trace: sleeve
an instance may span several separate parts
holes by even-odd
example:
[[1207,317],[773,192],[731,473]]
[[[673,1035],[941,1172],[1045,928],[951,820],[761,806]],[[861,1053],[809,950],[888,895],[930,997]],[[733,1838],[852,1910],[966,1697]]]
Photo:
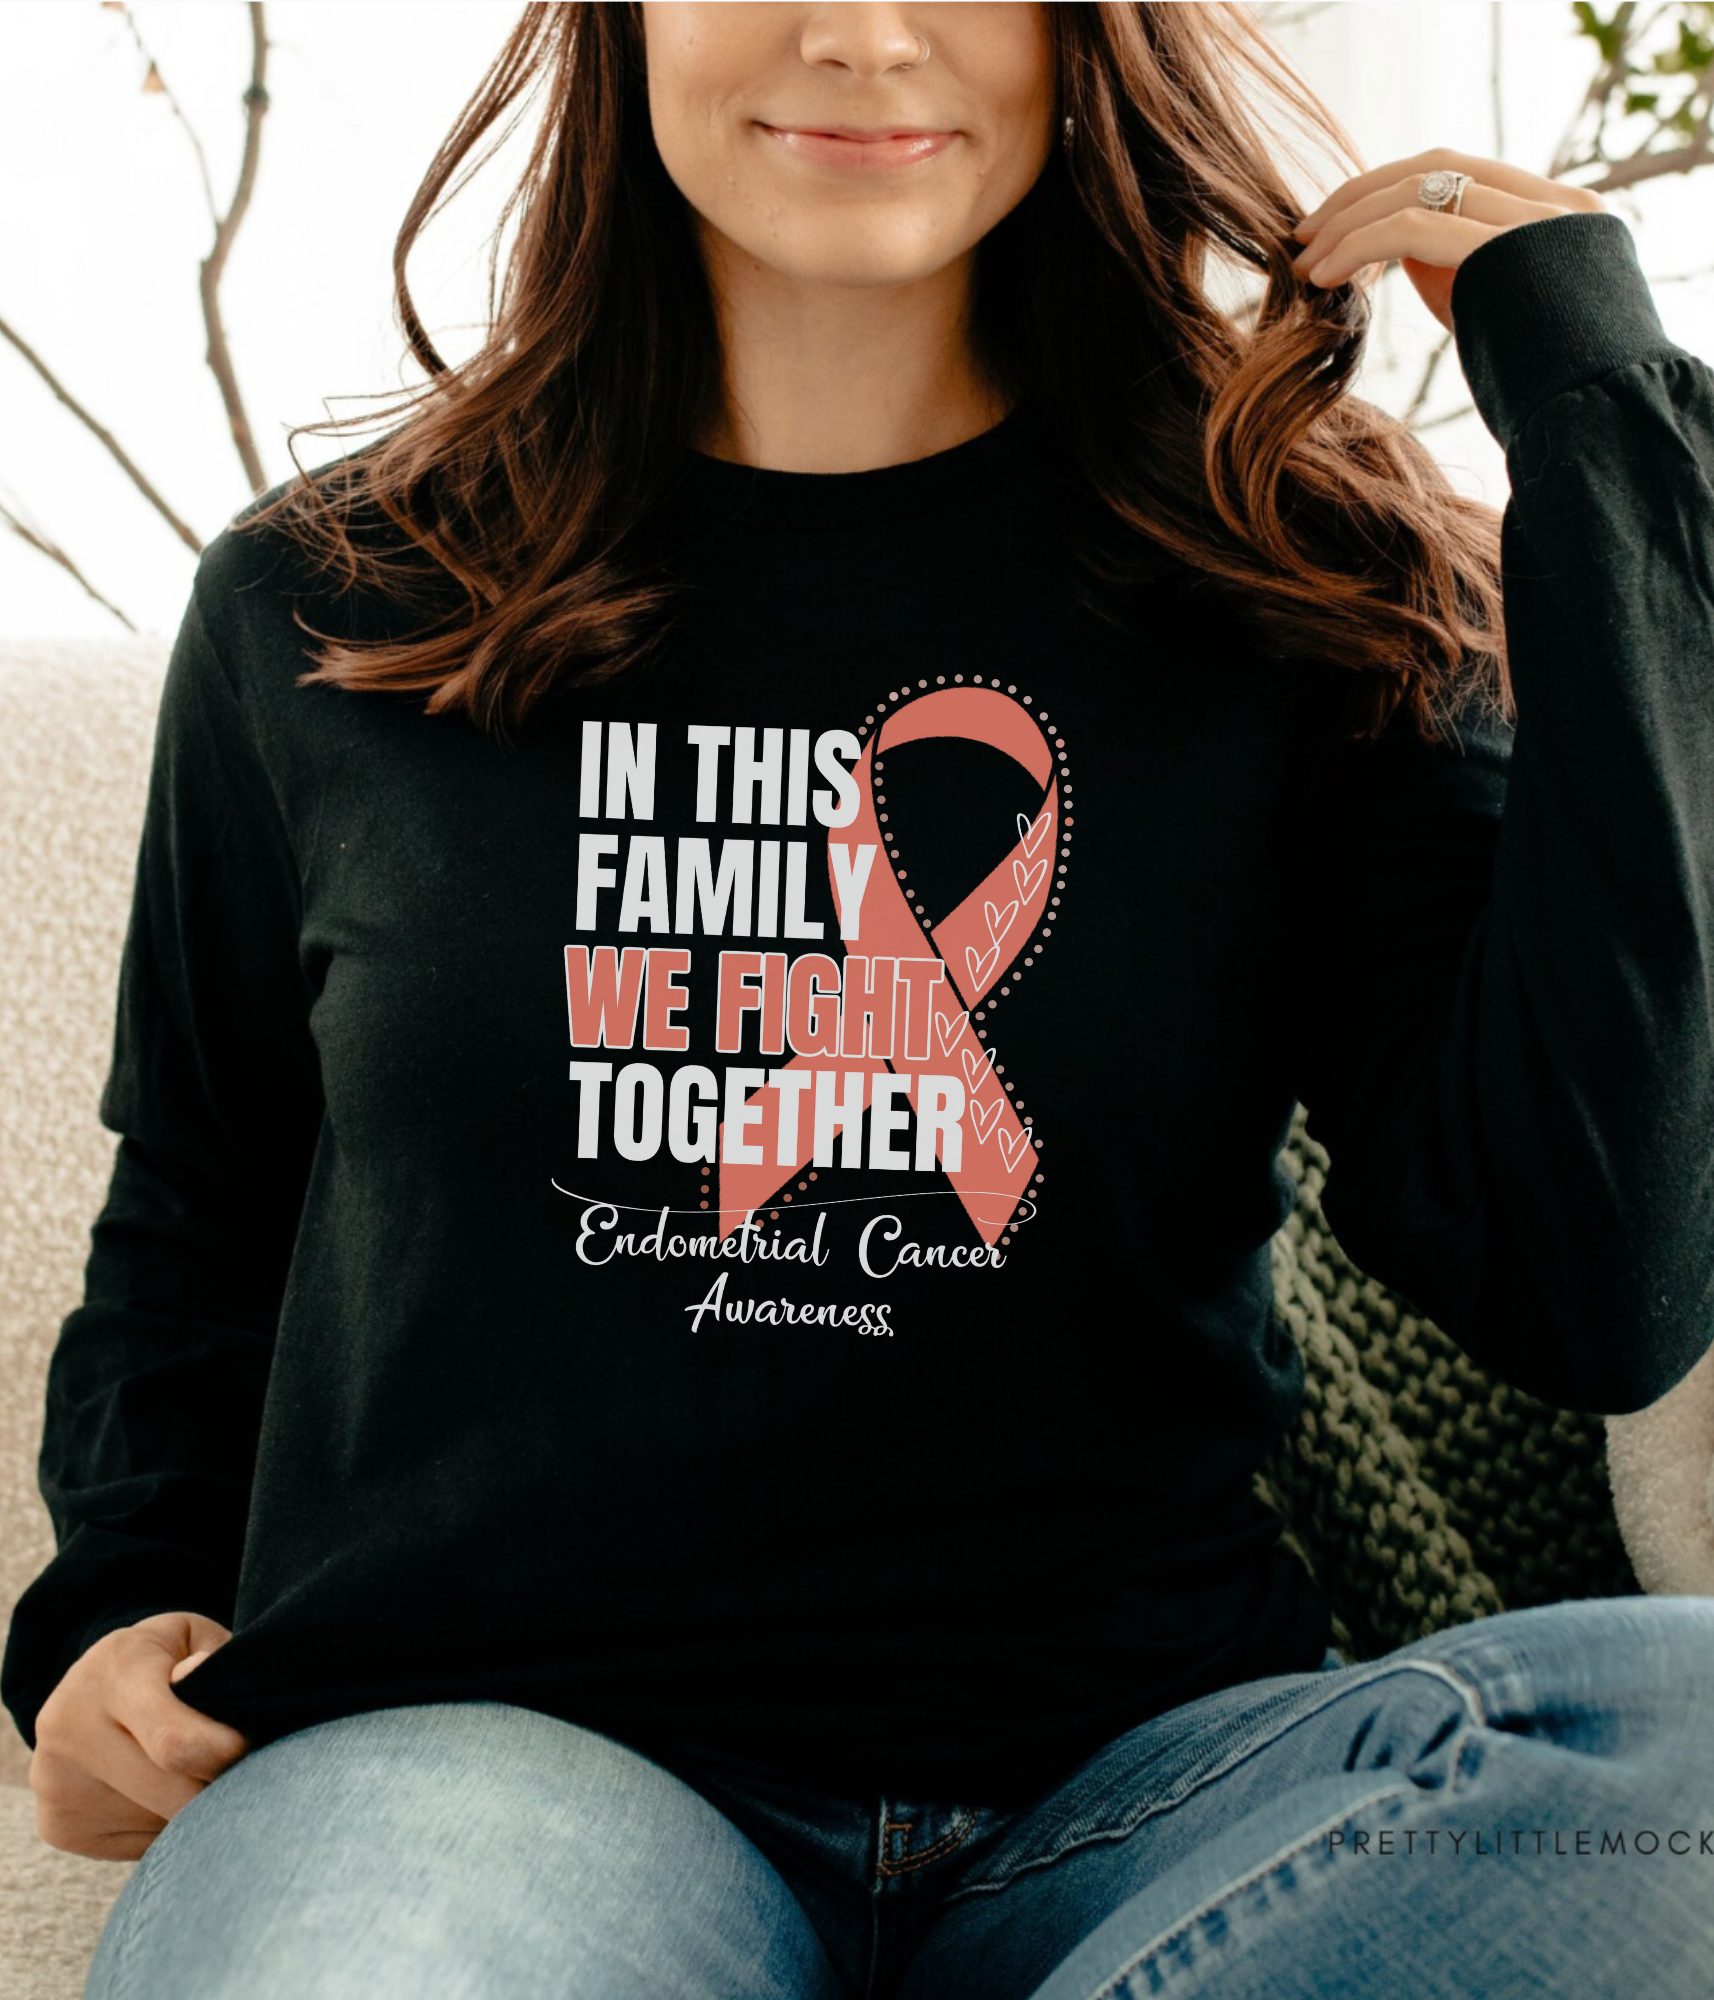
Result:
[[1409,1299],[1491,1373],[1557,1406],[1612,1416],[1644,1408],[1674,1388],[1714,1342],[1714,370],[1666,338],[1625,223],[1604,210],[1543,218],[1483,242],[1457,271],[1452,303],[1459,356],[1480,414],[1506,452],[1511,489],[1502,524],[1504,621],[1517,711],[1511,727],[1465,700],[1454,746],[1425,746],[1393,730],[1327,758],[1309,813],[1311,855],[1331,881],[1327,928],[1291,975],[1295,1089],[1330,1162],[1321,1200],[1330,1226],[1356,1264]]
[[105,1203],[91,1229],[82,1300],[63,1321],[50,1359],[38,1477],[58,1551],[15,1603],[0,1678],[0,1696],[32,1749],[39,1707],[78,1655],[107,1631],[162,1610],[195,1610],[231,1624],[273,1336],[321,1117],[321,1076],[307,1021],[311,996],[298,958],[300,876],[253,730],[213,647],[201,592],[213,602],[209,545],[164,674],[118,987],[114,1040],[98,1116],[119,1137]]

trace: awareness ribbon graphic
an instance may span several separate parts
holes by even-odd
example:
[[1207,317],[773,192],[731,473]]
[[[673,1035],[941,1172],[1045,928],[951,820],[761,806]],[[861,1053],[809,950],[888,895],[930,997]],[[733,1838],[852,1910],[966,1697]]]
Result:
[[[963,1006],[956,1012],[933,1008],[927,1070],[961,1077],[966,1091],[960,1163],[948,1169],[937,1133],[937,1157],[984,1242],[992,1247],[1007,1227],[1036,1169],[1036,1145],[995,1073],[995,1049],[982,1046],[970,1022],[970,1009],[1003,978],[1046,910],[1060,802],[1052,751],[1030,711],[1000,690],[955,687],[922,695],[896,709],[869,740],[853,770],[861,803],[852,823],[829,832],[829,866],[836,906],[840,905],[839,878],[831,863],[833,842],[874,843],[875,856],[861,905],[859,938],[848,943],[871,960],[923,959],[925,937],[943,963],[945,979]],[[877,754],[916,740],[951,737],[977,741],[1005,752],[1044,788],[1034,819],[1017,814],[1018,842],[945,918],[925,932],[888,860],[889,844],[876,816],[873,767]],[[762,1208],[813,1159],[813,1104],[820,1074],[864,1069],[862,1111],[869,1109],[876,1066],[910,1073],[909,1103],[916,1115],[923,1061],[906,1059],[899,1032],[889,1056],[796,1055],[783,1070],[808,1082],[795,1091],[793,1161],[782,1166],[778,1146],[781,1091],[771,1082],[746,1099],[746,1141],[761,1151],[757,1165],[726,1161],[725,1126],[720,1134],[719,1233],[723,1241],[750,1211]]]

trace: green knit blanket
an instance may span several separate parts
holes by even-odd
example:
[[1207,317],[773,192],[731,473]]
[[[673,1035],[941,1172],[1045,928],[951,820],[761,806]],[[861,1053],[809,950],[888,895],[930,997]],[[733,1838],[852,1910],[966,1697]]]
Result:
[[1274,1285],[1281,1313],[1305,1355],[1306,1389],[1300,1420],[1257,1471],[1254,1487],[1285,1523],[1284,1540],[1303,1557],[1333,1604],[1333,1642],[1349,1660],[1371,1659],[1423,1635],[1506,1609],[1572,1598],[1637,1594],[1639,1588],[1617,1528],[1607,1470],[1605,1426],[1599,1417],[1559,1410],[1482,1371],[1443,1331],[1344,1256],[1319,1207],[1329,1156],[1307,1132],[1300,1104],[1282,1160],[1298,1185],[1297,1204],[1272,1243]]

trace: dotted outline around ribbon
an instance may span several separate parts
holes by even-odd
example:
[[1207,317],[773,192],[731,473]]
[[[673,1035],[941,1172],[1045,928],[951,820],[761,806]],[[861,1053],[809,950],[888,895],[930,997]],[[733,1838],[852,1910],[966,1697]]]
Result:
[[[991,990],[981,1007],[968,1010],[969,1021],[980,1041],[986,1043],[989,1031],[981,1026],[1000,1000],[1010,996],[1011,984],[1042,957],[1045,942],[1051,938],[1063,887],[1067,881],[1070,847],[1075,825],[1073,791],[1065,739],[1048,728],[1048,711],[1035,709],[1032,695],[1019,693],[1018,685],[995,676],[954,674],[919,677],[913,687],[908,681],[877,701],[856,732],[861,742],[893,712],[920,693],[951,686],[986,687],[1009,695],[1030,710],[1052,753],[1063,805],[1053,875],[1046,904],[1025,953],[1012,965],[1004,984]],[[703,1211],[711,1207],[710,1165],[703,1164],[698,1205]],[[793,1202],[793,1191],[787,1190],[766,1213],[768,1221],[780,1221],[782,1210]],[[899,882],[909,880],[899,849],[886,850]],[[925,930],[932,931],[936,919],[913,899],[910,906]],[[1014,1101],[1014,1110],[1029,1130],[1039,1155],[1045,1142],[1035,1137],[1032,1118],[1024,1119],[1022,1102]],[[1008,1248],[1025,1219],[1013,1218],[998,1243]],[[798,1181],[796,1193],[807,1193],[819,1175],[812,1168]],[[1004,1078],[1004,1069],[991,1049],[987,1070],[998,1080]],[[877,790],[875,797],[879,824],[887,824],[884,795]],[[1046,1174],[1038,1168],[1030,1185],[1038,1189]],[[1039,1195],[1029,1194],[1023,1199],[1039,1209]],[[883,772],[879,758],[872,767],[878,780]],[[1009,1096],[1012,1086],[1001,1083]]]

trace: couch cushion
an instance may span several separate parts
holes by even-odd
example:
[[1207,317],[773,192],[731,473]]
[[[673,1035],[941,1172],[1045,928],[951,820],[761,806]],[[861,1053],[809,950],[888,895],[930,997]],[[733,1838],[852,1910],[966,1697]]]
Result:
[[[0,965],[0,1045],[6,1052],[0,1111],[6,1225],[0,1232],[0,1631],[21,1591],[53,1554],[52,1529],[35,1483],[47,1361],[60,1324],[79,1299],[90,1228],[106,1192],[116,1141],[100,1124],[96,1108],[111,1049],[118,969],[146,790],[153,727],[169,645],[160,639],[6,641],[0,645]],[[0,1785],[24,1783],[29,1752],[8,1717],[0,1716]]]
[[9,2000],[81,2000],[87,1972],[108,1913],[137,1863],[91,1860],[50,1847],[37,1837],[34,1794],[26,1785],[0,1783],[0,1991]]

